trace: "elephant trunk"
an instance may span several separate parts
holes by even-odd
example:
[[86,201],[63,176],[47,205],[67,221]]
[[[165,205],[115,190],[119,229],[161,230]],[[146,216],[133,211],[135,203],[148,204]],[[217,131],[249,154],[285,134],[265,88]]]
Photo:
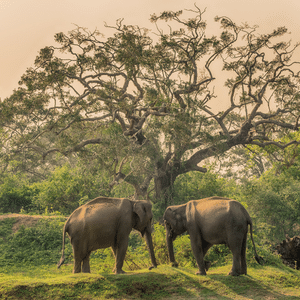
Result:
[[170,262],[173,264],[171,265],[177,267],[178,265],[175,261],[175,259],[173,247],[173,242],[174,238],[172,232],[172,231],[169,226],[166,226],[166,237],[167,247],[168,249]]
[[154,252],[153,243],[152,241],[151,230],[150,231],[147,227],[147,230],[145,232],[145,237],[146,241],[150,256],[152,264],[152,265],[149,269],[151,270],[152,268],[157,267],[157,264]]

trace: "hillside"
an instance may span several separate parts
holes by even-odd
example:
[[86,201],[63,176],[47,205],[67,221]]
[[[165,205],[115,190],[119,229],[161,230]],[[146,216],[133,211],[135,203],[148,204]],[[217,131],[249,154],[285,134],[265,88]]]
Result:
[[[0,267],[0,299],[111,299],[300,299],[300,272],[287,267],[274,258],[270,260],[263,266],[249,262],[248,276],[232,277],[226,275],[230,268],[231,260],[222,266],[212,267],[208,272],[207,277],[194,275],[196,268],[186,267],[173,268],[166,264],[160,264],[158,268],[149,271],[145,268],[131,271],[129,261],[125,262],[126,275],[113,275],[111,271],[113,264],[113,260],[104,261],[95,255],[91,263],[92,274],[72,274],[72,266],[73,260],[70,255],[67,263],[59,269],[55,267],[60,255],[61,231],[63,224],[63,218],[17,215],[0,216],[0,233],[1,259],[2,263]],[[134,258],[139,265],[137,251],[133,257],[128,253],[130,259]],[[8,236],[15,242],[9,245]],[[46,237],[42,238],[40,233],[45,231]],[[108,264],[107,268],[103,271],[103,264]],[[44,242],[49,239],[54,239],[48,244]],[[49,246],[54,244],[53,249],[49,251]],[[38,243],[46,246],[38,248]],[[5,247],[9,248],[8,254],[5,251]],[[30,239],[30,245],[25,243]],[[21,249],[15,249],[17,244]],[[34,248],[34,253],[29,252]],[[54,230],[56,235],[55,240],[54,235]]]

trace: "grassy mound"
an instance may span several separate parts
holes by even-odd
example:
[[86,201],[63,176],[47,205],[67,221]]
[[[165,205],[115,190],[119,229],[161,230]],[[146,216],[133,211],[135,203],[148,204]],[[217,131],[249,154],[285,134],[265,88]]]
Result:
[[150,265],[149,257],[144,241],[134,231],[130,238],[130,243],[124,265],[125,275],[113,275],[111,271],[114,265],[114,260],[110,249],[99,250],[94,253],[91,259],[91,274],[72,274],[73,262],[71,244],[67,243],[66,250],[67,262],[58,270],[56,264],[60,257],[64,217],[51,217],[12,215],[10,216],[0,216],[0,299],[124,299],[300,299],[300,272],[284,266],[279,259],[268,253],[262,253],[267,261],[266,265],[260,266],[253,260],[251,246],[248,250],[248,275],[237,277],[226,276],[231,267],[231,260],[230,253],[222,246],[217,246],[208,254],[208,258],[212,263],[212,267],[208,272],[207,276],[194,276],[196,270],[193,256],[191,252],[189,239],[187,235],[181,237],[175,241],[174,245],[180,268],[173,268],[168,265],[163,227],[156,224],[153,238],[155,251],[159,267],[150,271],[146,267]]
[[265,267],[249,268],[248,276],[232,277],[226,275],[231,265],[212,269],[207,276],[194,276],[195,269],[174,268],[164,265],[150,271],[144,270],[130,272],[124,275],[98,274],[82,274],[70,275],[68,266],[65,270],[59,272],[51,267],[47,270],[35,269],[36,275],[16,273],[0,277],[0,291],[1,299],[108,299],[300,299],[300,275],[297,271],[283,267]]

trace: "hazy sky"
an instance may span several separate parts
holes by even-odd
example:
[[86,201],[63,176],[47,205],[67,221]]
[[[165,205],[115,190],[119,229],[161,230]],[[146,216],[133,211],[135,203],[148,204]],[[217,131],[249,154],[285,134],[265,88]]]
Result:
[[75,24],[92,30],[97,29],[108,36],[109,34],[104,26],[104,22],[114,25],[117,19],[124,18],[124,23],[138,25],[152,29],[154,25],[150,23],[149,18],[152,13],[158,14],[165,10],[192,9],[195,2],[200,9],[207,8],[203,18],[212,23],[214,16],[227,16],[237,23],[246,22],[251,25],[259,25],[259,31],[263,32],[274,29],[280,26],[286,26],[289,30],[294,43],[300,41],[300,0],[203,0],[199,1],[195,0],[106,0],[0,0],[0,98],[3,99],[11,94],[13,90],[18,87],[18,81],[27,68],[33,65],[34,60],[41,48],[48,45],[54,45],[54,34],[60,32],[67,32],[75,28]]

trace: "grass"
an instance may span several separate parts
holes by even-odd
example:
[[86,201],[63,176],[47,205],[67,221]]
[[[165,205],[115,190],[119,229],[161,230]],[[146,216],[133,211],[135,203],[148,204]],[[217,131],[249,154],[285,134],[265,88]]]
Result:
[[[225,249],[218,247],[216,253],[212,252],[209,260],[213,261],[213,266],[208,272],[208,276],[196,276],[188,237],[184,236],[176,240],[177,258],[181,267],[173,268],[163,263],[157,268],[150,271],[142,268],[150,264],[148,252],[144,248],[143,244],[139,244],[137,235],[133,234],[131,250],[128,249],[124,267],[128,273],[124,275],[115,275],[111,273],[114,262],[111,252],[108,248],[100,253],[93,253],[91,260],[91,274],[72,274],[73,263],[71,246],[67,242],[66,249],[67,259],[65,264],[58,270],[55,265],[59,261],[61,248],[61,238],[63,222],[59,219],[51,219],[41,220],[33,225],[24,223],[17,231],[13,232],[14,225],[21,219],[26,220],[21,218],[1,218],[0,223],[0,299],[44,299],[48,300],[73,299],[89,300],[94,299],[178,299],[300,299],[300,272],[284,266],[278,258],[267,252],[262,253],[267,262],[265,266],[260,266],[254,261],[251,249],[248,250],[248,275],[237,277],[226,276],[231,267],[232,258],[225,251],[223,256],[218,254]],[[156,226],[153,236],[156,255],[161,261],[165,261],[165,233],[163,227]],[[139,267],[143,269],[136,270],[132,267]]]
[[102,274],[96,272],[89,274],[71,274],[72,266],[68,265],[59,270],[54,266],[25,268],[10,274],[0,274],[0,293],[1,299],[83,299],[201,299],[300,299],[300,272],[283,266],[282,268],[266,266],[249,267],[247,276],[234,277],[226,276],[231,265],[210,269],[207,276],[194,276],[196,269],[174,268],[167,265],[162,265],[150,271],[146,269],[130,272],[124,275]]

